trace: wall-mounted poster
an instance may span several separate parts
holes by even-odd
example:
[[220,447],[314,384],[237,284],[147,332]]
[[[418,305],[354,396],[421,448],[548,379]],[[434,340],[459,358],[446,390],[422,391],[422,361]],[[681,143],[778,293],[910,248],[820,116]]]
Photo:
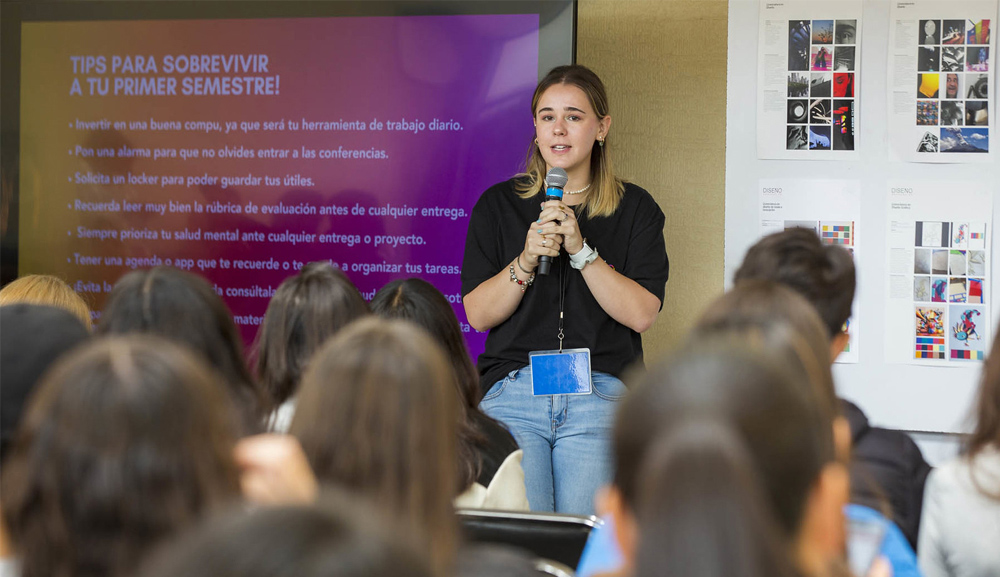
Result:
[[998,4],[996,0],[912,0],[905,2],[894,2],[890,16],[888,109],[889,113],[889,142],[891,157],[897,160],[937,163],[962,163],[995,162],[995,155],[990,148],[991,133],[994,129],[992,88],[996,38],[995,29]]
[[857,160],[858,111],[862,1],[847,0],[839,2],[762,2],[760,7],[758,53],[757,144],[758,159]]
[[885,349],[887,362],[955,366],[972,361],[983,361],[989,348],[991,323],[991,301],[990,240],[993,205],[989,189],[981,183],[893,183],[889,188]]
[[[760,237],[792,228],[806,228],[815,232],[824,244],[842,247],[852,255],[857,269],[861,219],[860,182],[856,180],[783,179],[779,180],[761,180],[759,184],[760,212]],[[855,292],[851,317],[843,328],[849,335],[849,342],[835,361],[842,363],[859,363],[860,312],[858,296]]]

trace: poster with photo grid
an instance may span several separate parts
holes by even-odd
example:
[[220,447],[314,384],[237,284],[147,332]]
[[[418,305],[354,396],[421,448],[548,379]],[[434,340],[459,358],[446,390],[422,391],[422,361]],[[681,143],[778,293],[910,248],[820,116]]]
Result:
[[[856,180],[799,179],[768,179],[759,181],[759,208],[760,220],[759,233],[761,237],[793,228],[806,228],[816,233],[823,244],[838,246],[850,253],[857,269],[860,247],[861,203],[860,198],[861,182]],[[857,293],[855,291],[850,318],[842,329],[849,335],[848,343],[834,361],[838,363],[858,363],[860,359],[861,312]]]
[[890,157],[895,160],[936,163],[965,163],[996,162],[996,154],[990,147],[995,125],[993,92],[998,0],[911,0],[906,2],[894,1],[890,12],[888,112]]
[[858,110],[859,95],[862,1],[844,0],[821,2],[789,1],[760,3],[758,48],[757,151],[759,159],[857,160]]
[[969,182],[927,183],[892,183],[889,188],[888,219],[886,329],[885,353],[887,362],[956,366],[984,360],[990,345],[992,290],[990,248],[991,244],[993,200],[986,186]]

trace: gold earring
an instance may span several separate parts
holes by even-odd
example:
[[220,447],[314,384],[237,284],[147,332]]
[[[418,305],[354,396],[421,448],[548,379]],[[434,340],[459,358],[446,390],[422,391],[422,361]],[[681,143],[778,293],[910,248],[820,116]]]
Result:
[[598,143],[600,147],[603,147],[604,145],[604,138],[602,137],[603,138],[598,138]]
[[534,140],[534,144],[536,145],[537,148],[539,145],[539,143],[537,138],[535,138]]

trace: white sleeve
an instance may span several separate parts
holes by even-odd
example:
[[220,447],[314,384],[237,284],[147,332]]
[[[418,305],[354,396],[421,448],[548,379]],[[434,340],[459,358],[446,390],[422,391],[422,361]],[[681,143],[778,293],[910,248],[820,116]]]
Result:
[[526,494],[526,489],[524,479],[524,472],[521,465],[523,451],[519,449],[507,456],[497,471],[486,490],[486,496],[482,504],[482,508],[507,510],[526,511],[530,509]]
[[942,536],[944,532],[942,515],[946,513],[941,502],[942,496],[942,490],[945,490],[941,470],[936,470],[931,472],[927,480],[924,496],[918,540],[918,557],[919,567],[924,577],[950,577],[945,558],[945,545],[942,541]]

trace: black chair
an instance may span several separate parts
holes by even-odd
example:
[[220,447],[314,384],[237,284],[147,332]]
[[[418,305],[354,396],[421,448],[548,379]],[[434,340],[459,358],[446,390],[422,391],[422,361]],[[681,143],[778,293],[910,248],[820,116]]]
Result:
[[556,562],[570,568],[576,568],[591,530],[604,523],[596,516],[583,516],[563,514],[470,509],[461,509],[457,512],[464,537],[471,542],[504,544],[520,548],[530,552],[538,557]]

